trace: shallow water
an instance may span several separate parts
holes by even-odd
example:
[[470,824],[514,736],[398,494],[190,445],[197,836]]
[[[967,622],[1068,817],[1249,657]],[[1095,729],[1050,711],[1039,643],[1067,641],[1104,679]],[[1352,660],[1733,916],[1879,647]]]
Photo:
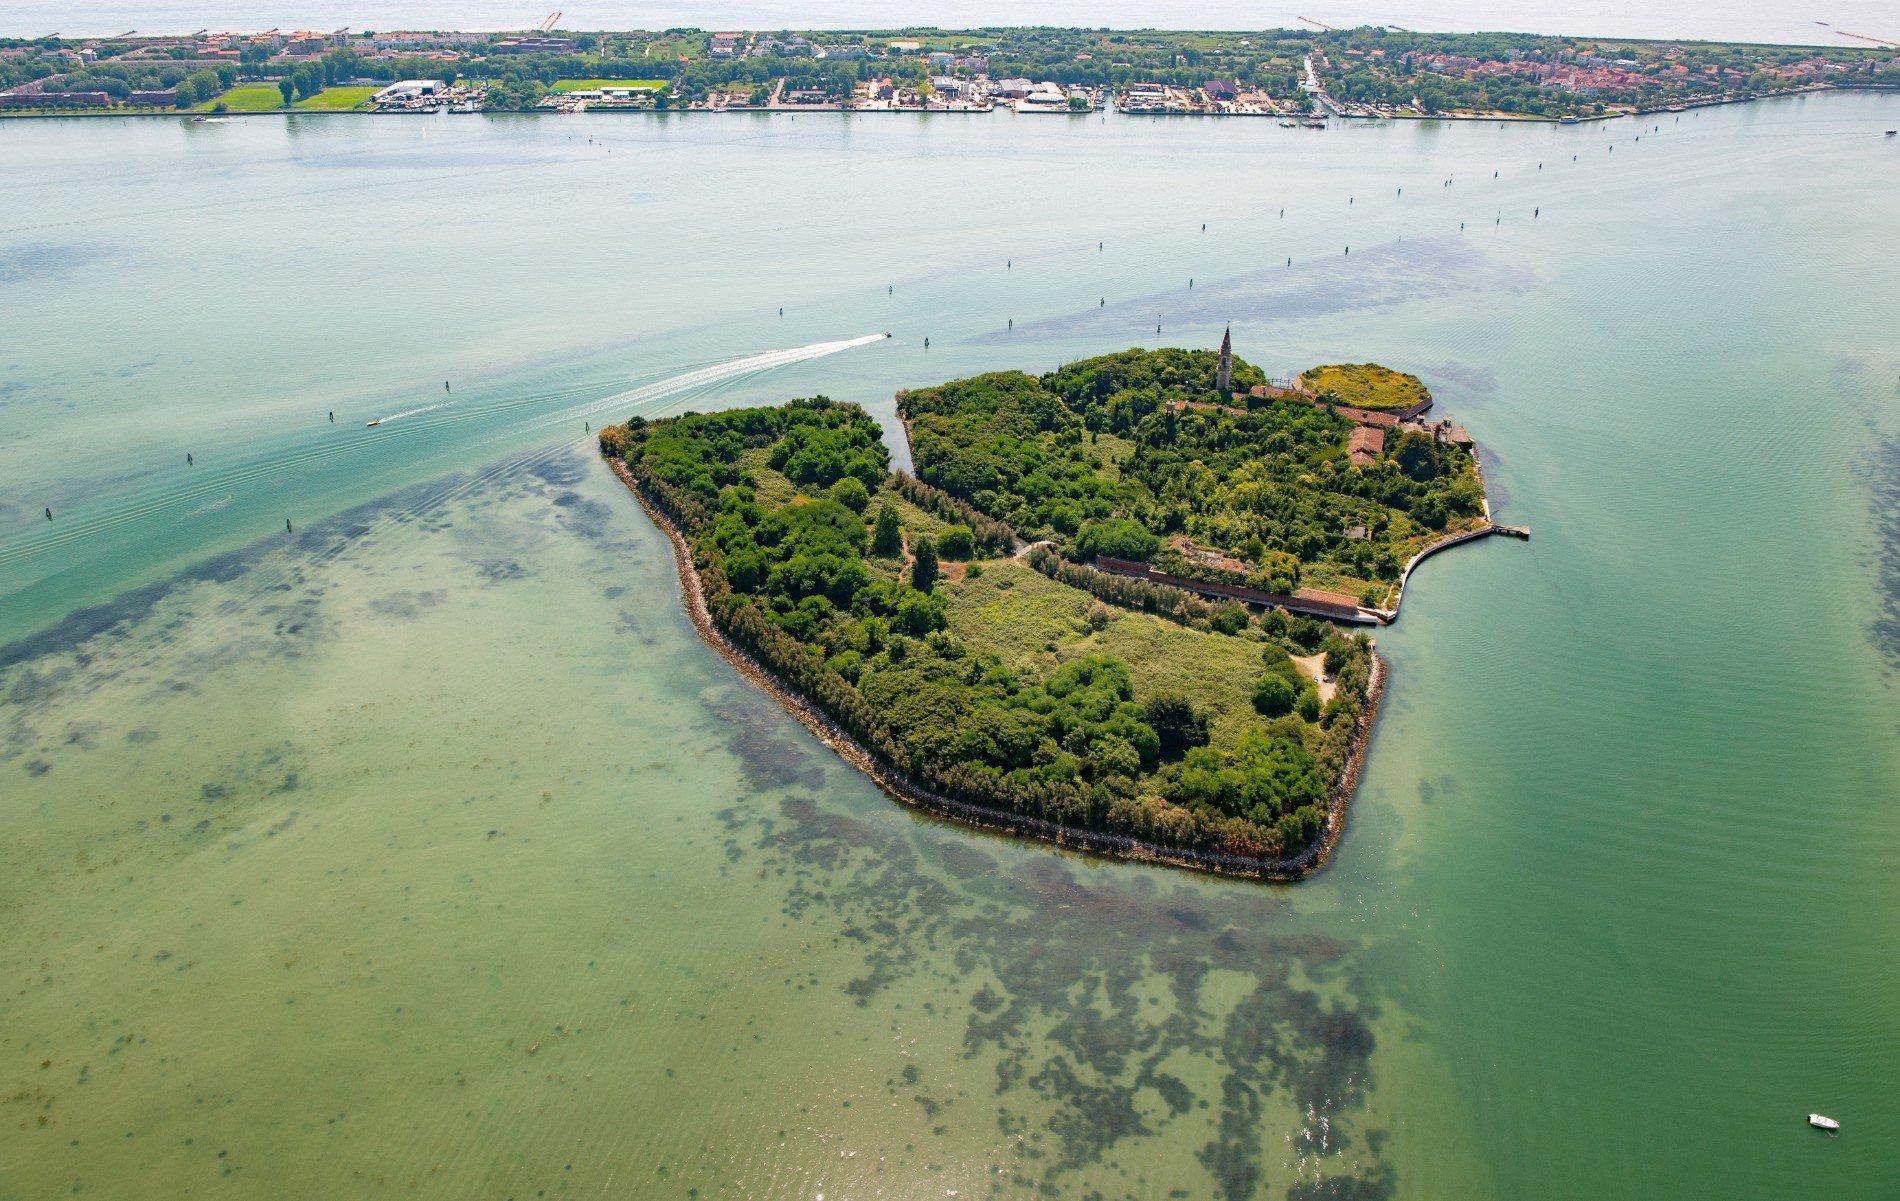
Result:
[[[1515,1197],[1883,1195],[1900,1154],[1895,664],[1896,308],[1895,98],[1832,96],[1592,128],[1402,125],[1309,133],[1267,123],[847,119],[40,122],[0,125],[0,515],[0,1197],[193,1195]],[[1450,553],[1422,572],[1381,645],[1395,672],[1352,827],[1328,872],[1289,889],[1083,859],[935,824],[892,806],[702,647],[681,615],[666,546],[587,450],[584,423],[825,391],[889,417],[895,387],[1150,343],[1209,345],[1231,319],[1238,351],[1276,374],[1344,356],[1418,369],[1480,441],[1499,514],[1536,534]],[[1836,1139],[1804,1128],[1812,1108],[1844,1119]],[[757,359],[888,330],[892,340]]]

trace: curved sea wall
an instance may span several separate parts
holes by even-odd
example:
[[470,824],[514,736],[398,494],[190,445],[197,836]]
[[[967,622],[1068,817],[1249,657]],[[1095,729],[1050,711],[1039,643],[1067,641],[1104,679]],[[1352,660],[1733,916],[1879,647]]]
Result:
[[1452,547],[1503,532],[1497,525],[1488,524],[1477,529],[1466,531],[1440,539],[1420,549],[1407,563],[1402,571],[1391,609],[1379,611],[1383,624],[1389,624],[1397,619],[1406,586],[1412,573],[1427,558]]
[[1473,464],[1480,488],[1485,523],[1482,527],[1447,536],[1422,548],[1410,558],[1402,571],[1391,609],[1378,611],[1384,624],[1389,624],[1397,619],[1406,586],[1412,574],[1427,558],[1452,547],[1494,535],[1502,535],[1526,539],[1530,537],[1528,527],[1504,525],[1493,521],[1488,496],[1485,491],[1481,463],[1475,447],[1472,451]]
[[624,463],[610,456],[609,465],[671,544],[681,585],[683,608],[702,639],[735,667],[745,678],[769,694],[825,744],[894,799],[934,815],[989,830],[1041,839],[1072,849],[1106,856],[1249,878],[1288,881],[1303,879],[1323,866],[1342,835],[1382,697],[1386,666],[1376,652],[1372,654],[1366,702],[1355,725],[1349,757],[1329,800],[1321,836],[1295,857],[1262,858],[1163,846],[1126,836],[1078,828],[968,803],[921,787],[881,760],[802,695],[786,685],[714,624],[688,543],[675,523],[648,495]]

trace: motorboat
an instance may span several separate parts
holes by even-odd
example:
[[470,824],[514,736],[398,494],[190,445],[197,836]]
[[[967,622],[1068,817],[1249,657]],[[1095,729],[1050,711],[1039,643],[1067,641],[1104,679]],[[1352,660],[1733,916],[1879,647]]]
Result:
[[1836,1132],[1842,1127],[1839,1121],[1818,1113],[1810,1113],[1807,1120],[1811,1126],[1825,1131]]

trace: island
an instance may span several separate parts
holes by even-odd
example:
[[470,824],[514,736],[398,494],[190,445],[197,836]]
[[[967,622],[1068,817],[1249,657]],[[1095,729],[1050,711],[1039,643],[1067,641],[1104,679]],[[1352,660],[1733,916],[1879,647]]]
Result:
[[898,394],[916,474],[894,471],[877,422],[860,407],[826,398],[607,426],[598,434],[602,453],[674,544],[687,610],[705,639],[895,798],[947,817],[1097,852],[1237,875],[1296,880],[1320,866],[1340,836],[1376,713],[1385,669],[1364,628],[1395,619],[1403,578],[1425,553],[1493,532],[1474,449],[1460,427],[1423,418],[1431,397],[1418,378],[1373,364],[1330,364],[1275,382],[1222,342],[1221,350],[1135,349],[1067,364],[1044,375],[998,372]]

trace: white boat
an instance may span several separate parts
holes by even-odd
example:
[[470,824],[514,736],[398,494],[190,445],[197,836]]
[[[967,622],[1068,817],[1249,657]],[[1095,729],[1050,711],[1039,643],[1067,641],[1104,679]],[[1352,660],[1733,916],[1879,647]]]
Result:
[[366,423],[366,427],[375,427],[381,424],[383,419],[379,418],[377,419],[371,420]]
[[1809,1124],[1816,1128],[1828,1131],[1838,1131],[1842,1125],[1836,1120],[1818,1113],[1809,1113],[1808,1120]]

